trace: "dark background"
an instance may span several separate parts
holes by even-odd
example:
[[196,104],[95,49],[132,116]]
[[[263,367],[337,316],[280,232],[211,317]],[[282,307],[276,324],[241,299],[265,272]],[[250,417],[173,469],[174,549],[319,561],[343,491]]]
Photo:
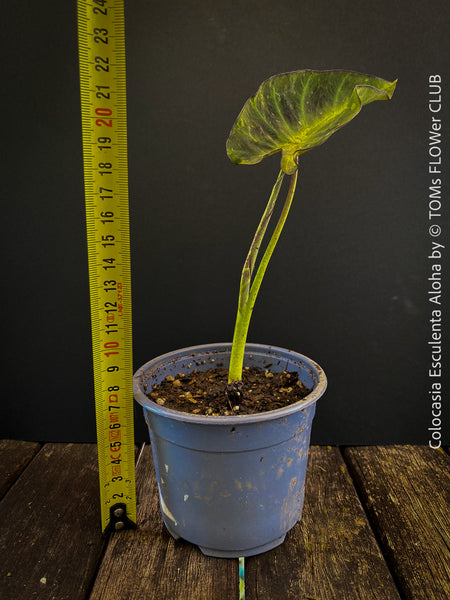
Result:
[[[248,340],[291,348],[315,359],[326,371],[330,387],[318,406],[313,433],[314,443],[368,444],[379,443],[428,443],[431,418],[428,372],[431,306],[427,298],[431,240],[428,231],[428,132],[432,116],[428,110],[428,75],[443,76],[443,139],[447,140],[449,117],[449,61],[448,28],[450,5],[447,0],[309,1],[204,0],[163,2],[132,0],[126,3],[129,166],[135,368],[156,355],[188,345],[231,340],[241,266],[279,168],[279,155],[251,167],[231,165],[224,150],[228,133],[245,100],[268,75],[298,69],[352,69],[399,81],[392,101],[371,104],[323,146],[303,155],[295,203],[263,284],[253,317]],[[3,111],[2,134],[3,278],[3,395],[0,437],[58,441],[94,441],[95,436],[78,71],[76,1],[9,2],[2,25]],[[147,439],[140,411],[136,409],[136,439]],[[444,244],[449,211],[445,208],[440,242]],[[448,443],[448,410],[443,417]]]

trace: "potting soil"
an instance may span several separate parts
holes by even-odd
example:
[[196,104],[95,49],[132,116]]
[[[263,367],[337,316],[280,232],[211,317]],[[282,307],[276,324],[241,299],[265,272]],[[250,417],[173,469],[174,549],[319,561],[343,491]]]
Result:
[[227,391],[228,385],[228,370],[220,367],[204,371],[196,370],[188,374],[179,373],[174,377],[169,375],[159,384],[153,387],[147,394],[152,400],[165,407],[179,411],[210,416],[224,416],[253,414],[281,408],[303,399],[311,391],[299,381],[297,372],[286,372],[274,373],[253,367],[247,367],[243,369],[242,385],[239,389],[239,393],[230,399],[230,395]]

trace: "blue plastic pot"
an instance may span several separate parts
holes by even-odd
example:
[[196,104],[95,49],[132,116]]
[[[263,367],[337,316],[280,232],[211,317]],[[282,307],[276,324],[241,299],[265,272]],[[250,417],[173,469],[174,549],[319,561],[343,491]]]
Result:
[[305,478],[312,421],[316,402],[326,389],[326,377],[319,365],[301,354],[280,348],[255,344],[247,344],[244,364],[277,372],[285,370],[298,372],[300,381],[313,391],[303,400],[284,408],[253,415],[215,417],[190,414],[169,409],[154,402],[146,396],[154,384],[161,382],[166,376],[206,369],[220,365],[228,369],[231,343],[197,346],[175,351],[152,360],[139,369],[134,375],[134,397],[143,407],[151,438],[162,515],[167,529],[174,538],[181,538],[198,545],[204,554],[219,557],[238,557],[255,555],[275,547],[283,542],[286,534],[300,518],[303,506]]

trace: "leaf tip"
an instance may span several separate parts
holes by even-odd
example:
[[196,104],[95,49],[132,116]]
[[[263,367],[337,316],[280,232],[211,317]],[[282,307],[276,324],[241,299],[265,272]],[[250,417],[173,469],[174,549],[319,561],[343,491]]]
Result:
[[388,90],[387,91],[389,99],[391,99],[393,95],[397,85],[398,79],[395,79],[390,85]]

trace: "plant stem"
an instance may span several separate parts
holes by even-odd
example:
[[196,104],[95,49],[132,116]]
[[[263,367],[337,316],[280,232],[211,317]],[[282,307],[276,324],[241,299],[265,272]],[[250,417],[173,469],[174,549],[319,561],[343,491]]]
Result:
[[238,308],[235,326],[230,362],[228,383],[241,382],[245,347],[250,320],[255,302],[266,270],[287,218],[292,202],[295,191],[297,179],[297,170],[291,177],[290,185],[286,200],[277,224],[256,272],[253,282],[250,287],[250,279],[252,275],[256,257],[273,210],[283,179],[284,173],[281,171],[278,177],[266,208],[255,235],[242,271]]
[[237,308],[242,309],[248,300],[250,289],[251,280],[258,253],[268,225],[270,221],[281,187],[284,177],[284,172],[280,171],[272,191],[268,202],[255,234],[247,256],[243,267],[240,284],[239,303]]

